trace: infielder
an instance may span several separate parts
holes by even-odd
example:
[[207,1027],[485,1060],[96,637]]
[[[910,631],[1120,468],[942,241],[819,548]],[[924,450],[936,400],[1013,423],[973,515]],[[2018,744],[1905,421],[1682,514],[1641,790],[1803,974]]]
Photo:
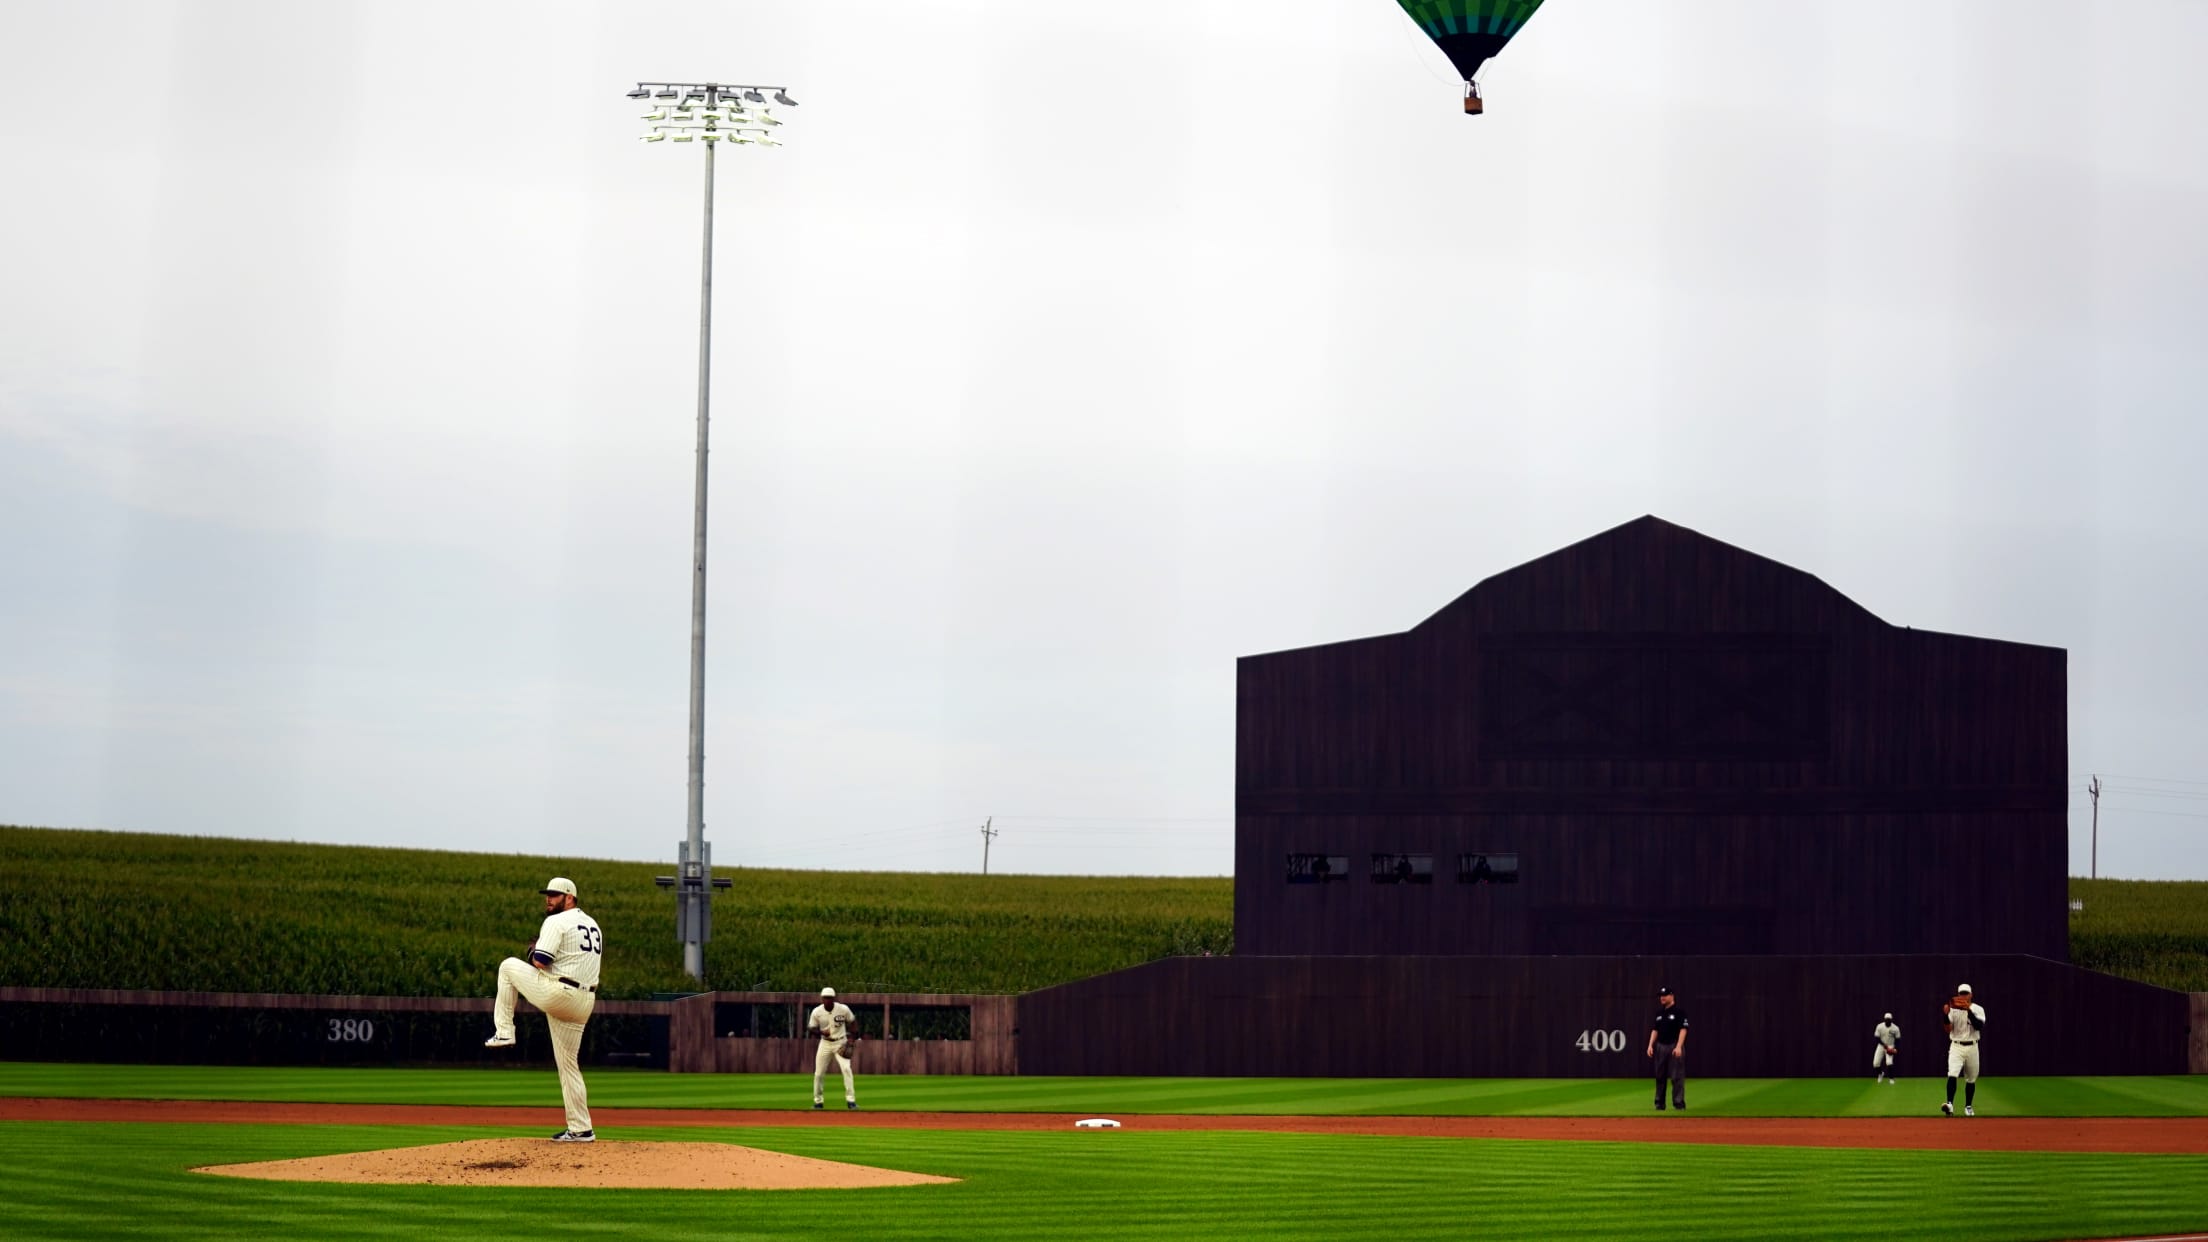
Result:
[[1873,1068],[1879,1071],[1875,1082],[1891,1085],[1899,1079],[1894,1069],[1901,1029],[1893,1022],[1893,1016],[1890,1012],[1883,1015],[1883,1019],[1874,1029],[1874,1043]]
[[1965,1116],[1974,1116],[1975,1085],[1979,1075],[1979,1043],[1985,1023],[1985,1011],[1974,1001],[1971,986],[1962,983],[1943,1009],[1942,1016],[1950,1042],[1947,1067],[1946,1099],[1941,1108],[1943,1114],[1953,1116],[1953,1103],[1958,1075],[1965,1081]]
[[558,1142],[593,1142],[594,1136],[578,1054],[583,1032],[594,1007],[603,951],[602,933],[595,921],[578,907],[575,884],[567,878],[552,878],[544,889],[546,915],[527,961],[508,957],[499,966],[493,1035],[484,1045],[493,1049],[515,1044],[514,1015],[517,993],[545,1013],[548,1020],[565,1108],[566,1128],[551,1137]]
[[844,1084],[847,1109],[857,1110],[854,1076],[848,1046],[856,1042],[855,1017],[848,1007],[836,1001],[833,987],[824,987],[820,994],[822,1001],[811,1013],[808,1022],[808,1030],[819,1035],[813,1084],[813,1109],[824,1108],[824,1078],[831,1059],[840,1068]]

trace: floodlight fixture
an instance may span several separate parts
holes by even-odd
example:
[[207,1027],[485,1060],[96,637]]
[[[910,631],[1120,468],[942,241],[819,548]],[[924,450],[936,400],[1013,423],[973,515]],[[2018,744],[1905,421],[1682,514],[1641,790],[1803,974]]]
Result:
[[797,101],[791,98],[781,89],[777,89],[774,94],[774,100],[778,103],[788,106],[797,106]]
[[633,99],[643,99],[651,97],[651,92],[647,89],[640,85],[638,88],[627,93],[627,97]]
[[759,103],[765,102],[765,98],[757,88],[746,88],[743,93],[743,97],[750,102]]

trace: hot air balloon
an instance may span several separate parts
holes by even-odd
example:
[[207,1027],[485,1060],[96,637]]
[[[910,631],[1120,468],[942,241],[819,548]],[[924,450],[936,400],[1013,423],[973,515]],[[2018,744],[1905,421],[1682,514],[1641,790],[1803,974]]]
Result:
[[1476,116],[1484,111],[1476,76],[1486,60],[1500,53],[1538,9],[1544,0],[1397,0],[1400,6],[1449,58],[1465,82],[1464,112]]

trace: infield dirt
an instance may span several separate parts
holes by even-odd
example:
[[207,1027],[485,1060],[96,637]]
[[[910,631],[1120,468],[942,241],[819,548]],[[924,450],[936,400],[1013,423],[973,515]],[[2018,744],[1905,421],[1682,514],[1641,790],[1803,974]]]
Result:
[[721,1143],[687,1142],[631,1142],[555,1143],[548,1140],[501,1138],[273,1161],[203,1167],[193,1172],[259,1180],[436,1185],[736,1190],[847,1189],[953,1183],[956,1179],[821,1160]]

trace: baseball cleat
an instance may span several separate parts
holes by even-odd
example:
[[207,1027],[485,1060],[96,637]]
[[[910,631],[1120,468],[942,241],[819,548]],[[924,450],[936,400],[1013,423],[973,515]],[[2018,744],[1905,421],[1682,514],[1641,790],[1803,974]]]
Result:
[[1952,1102],[1943,1102],[1941,1109],[1942,1114],[1952,1116],[1954,1112]]
[[513,1035],[501,1035],[495,1034],[484,1042],[484,1048],[498,1048],[511,1047],[517,1042]]
[[824,1103],[816,1100],[812,1105],[813,1110],[822,1110],[824,1107]]
[[587,1143],[594,1142],[594,1130],[587,1130],[578,1132],[565,1130],[553,1136],[551,1141],[573,1143]]
[[1964,1115],[1967,1117],[1974,1116],[1974,1106],[1966,1105],[1964,1111]]
[[847,1101],[847,1110],[857,1110],[859,1106],[856,1101]]

